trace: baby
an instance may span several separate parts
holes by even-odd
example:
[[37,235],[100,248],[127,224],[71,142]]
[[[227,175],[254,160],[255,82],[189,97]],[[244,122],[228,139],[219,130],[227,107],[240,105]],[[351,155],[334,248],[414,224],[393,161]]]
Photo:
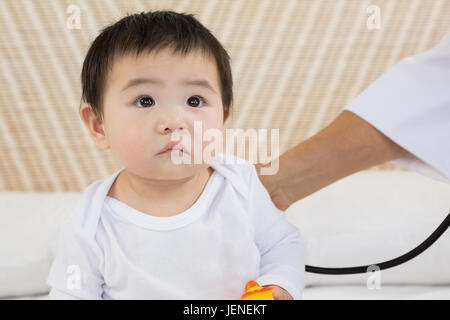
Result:
[[298,229],[285,220],[284,213],[275,207],[259,179],[254,165],[233,155],[213,152],[213,161],[174,163],[174,155],[192,156],[192,149],[172,139],[175,133],[194,133],[194,122],[201,121],[202,130],[222,130],[232,104],[232,73],[227,52],[212,34],[191,15],[167,11],[156,11],[127,16],[103,30],[91,45],[84,62],[82,72],[83,103],[80,108],[80,117],[98,148],[111,150],[123,167],[108,178],[96,181],[87,188],[71,214],[61,227],[57,252],[46,283],[51,287],[49,299],[240,299],[247,281],[255,280],[262,286],[273,287],[275,299],[300,299],[305,284],[304,243]]

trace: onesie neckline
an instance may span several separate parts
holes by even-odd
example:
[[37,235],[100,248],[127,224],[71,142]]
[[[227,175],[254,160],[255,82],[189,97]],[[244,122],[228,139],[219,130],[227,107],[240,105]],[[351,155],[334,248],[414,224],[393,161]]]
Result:
[[[205,211],[213,197],[210,196],[213,191],[214,190],[220,176],[216,170],[214,170],[207,182],[202,192],[195,202],[189,208],[182,212],[173,216],[163,217],[153,216],[142,212],[134,208],[119,200],[107,195],[105,199],[104,204],[110,211],[134,224],[148,229],[157,230],[170,230],[180,228],[193,222],[199,218]],[[123,169],[118,171],[116,177]]]

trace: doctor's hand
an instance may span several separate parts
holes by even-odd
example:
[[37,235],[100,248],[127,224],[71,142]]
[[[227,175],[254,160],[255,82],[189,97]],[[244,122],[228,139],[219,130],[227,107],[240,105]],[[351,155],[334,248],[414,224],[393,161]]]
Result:
[[261,175],[261,168],[270,164],[256,164],[255,166],[260,179],[270,195],[273,202],[277,208],[284,211],[293,203],[327,186],[332,183],[349,175],[368,168],[407,155],[407,151],[395,143],[367,122],[350,111],[344,110],[334,121],[318,133],[289,150],[279,157],[278,172],[273,175]]
[[276,179],[280,177],[277,174],[273,175],[260,175],[260,169],[265,166],[260,164],[255,164],[256,169],[258,173],[260,180],[267,190],[270,196],[272,201],[278,209],[283,210],[287,209],[295,200],[289,198],[286,188],[283,188],[279,181]]

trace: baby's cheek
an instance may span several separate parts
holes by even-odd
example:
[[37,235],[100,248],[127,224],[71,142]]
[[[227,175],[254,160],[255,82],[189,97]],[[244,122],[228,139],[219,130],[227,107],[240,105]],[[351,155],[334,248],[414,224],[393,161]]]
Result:
[[223,147],[223,129],[221,123],[209,123],[209,126],[203,128],[203,138],[202,145],[203,163],[205,164],[213,158],[217,156],[218,152],[219,153],[224,151],[220,149]]
[[119,161],[127,168],[132,167],[141,167],[143,163],[148,162],[148,159],[151,152],[151,147],[145,140],[141,135],[135,135],[132,130],[128,129],[129,130],[123,129],[118,131],[112,144],[112,148]]

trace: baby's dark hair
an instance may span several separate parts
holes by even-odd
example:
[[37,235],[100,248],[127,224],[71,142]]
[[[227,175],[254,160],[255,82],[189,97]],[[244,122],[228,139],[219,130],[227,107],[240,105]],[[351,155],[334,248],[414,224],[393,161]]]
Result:
[[86,56],[83,64],[81,76],[82,88],[82,101],[90,104],[94,114],[103,121],[103,101],[107,75],[111,70],[115,59],[128,54],[136,54],[156,52],[165,49],[172,49],[172,53],[185,55],[194,50],[200,49],[204,53],[214,58],[216,64],[219,77],[224,116],[227,116],[233,103],[233,81],[229,55],[217,39],[195,18],[193,14],[179,13],[172,11],[155,11],[151,12],[143,12],[126,16],[113,24],[104,28],[91,45]]

